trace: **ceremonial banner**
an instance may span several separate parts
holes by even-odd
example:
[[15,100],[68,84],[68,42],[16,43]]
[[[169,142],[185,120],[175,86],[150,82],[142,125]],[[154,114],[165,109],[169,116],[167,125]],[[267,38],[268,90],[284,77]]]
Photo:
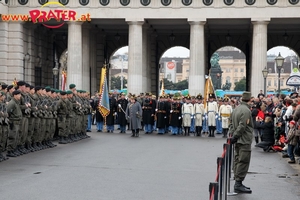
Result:
[[164,78],[162,81],[161,91],[160,92],[160,96],[164,96],[165,95],[164,84]]
[[204,101],[203,103],[205,108],[207,107],[207,103],[209,98],[209,94],[212,93],[214,93],[214,90],[211,78],[210,76],[206,76],[205,88],[204,95]]
[[67,76],[66,71],[63,70],[62,73],[61,90],[64,91],[66,90],[66,86]]
[[110,111],[109,99],[107,83],[106,72],[106,67],[103,67],[101,71],[100,78],[100,90],[99,88],[100,98],[98,107],[99,111],[104,118],[109,115]]

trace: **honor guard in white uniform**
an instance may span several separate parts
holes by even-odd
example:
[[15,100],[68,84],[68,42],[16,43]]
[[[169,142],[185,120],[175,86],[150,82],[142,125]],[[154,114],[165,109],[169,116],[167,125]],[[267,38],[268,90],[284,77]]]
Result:
[[219,111],[219,115],[221,118],[222,122],[223,138],[227,138],[228,129],[230,116],[233,110],[231,106],[230,104],[229,106],[229,101],[231,100],[227,97],[226,96],[223,100],[223,104],[220,107]]
[[196,103],[194,105],[195,114],[194,116],[195,120],[195,124],[196,134],[197,136],[201,136],[202,126],[203,122],[203,118],[205,115],[205,110],[204,106],[202,102],[203,99],[201,94],[198,94],[196,98]]
[[185,136],[189,136],[190,133],[191,121],[193,119],[194,115],[194,108],[193,104],[190,103],[191,99],[192,98],[188,95],[185,99],[186,100],[184,104],[182,106],[182,121],[184,129],[185,135]]
[[209,133],[209,137],[215,137],[214,134],[214,133],[216,129],[216,115],[218,112],[218,105],[216,101],[214,101],[215,97],[215,94],[211,93],[209,95],[209,102],[207,104],[207,110],[206,112],[208,116],[208,121]]

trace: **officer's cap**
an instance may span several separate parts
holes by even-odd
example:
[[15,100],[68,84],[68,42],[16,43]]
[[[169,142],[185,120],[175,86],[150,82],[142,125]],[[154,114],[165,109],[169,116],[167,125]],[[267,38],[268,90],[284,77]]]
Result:
[[76,88],[76,85],[74,84],[70,84],[69,86],[69,90],[70,89]]
[[18,81],[17,84],[17,86],[22,86],[26,85],[26,82],[24,81]]
[[7,85],[7,91],[8,91],[14,87],[13,85],[9,85],[8,87]]
[[2,84],[4,85],[1,85],[2,90],[6,89],[8,86],[7,84]]
[[11,94],[14,96],[22,93],[18,90],[16,90]]
[[66,95],[67,94],[66,91],[60,91],[61,96],[62,95]]
[[40,86],[36,86],[35,89],[35,91],[38,91],[42,89],[42,87]]
[[72,94],[74,93],[70,90],[66,91],[66,94]]

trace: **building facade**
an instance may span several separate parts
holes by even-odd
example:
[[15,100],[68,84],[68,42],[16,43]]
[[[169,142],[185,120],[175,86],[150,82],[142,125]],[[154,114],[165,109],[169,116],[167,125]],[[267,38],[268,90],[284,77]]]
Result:
[[[159,71],[159,61],[164,52],[173,46],[181,46],[190,49],[189,72],[189,91],[192,96],[204,92],[204,82],[210,66],[209,61],[212,54],[218,49],[225,46],[233,46],[243,51],[246,57],[246,71],[247,89],[257,94],[263,85],[262,69],[267,65],[266,52],[273,47],[283,45],[296,50],[299,55],[300,45],[298,41],[300,37],[299,0],[182,0],[55,0],[1,0],[0,5],[1,20],[0,25],[0,73],[1,81],[9,83],[14,79],[23,80],[35,85],[51,85],[56,80],[52,73],[53,67],[59,67],[59,78],[63,70],[67,70],[67,83],[75,83],[79,88],[94,92],[99,86],[100,69],[107,63],[116,50],[124,46],[129,46],[128,59],[128,90],[132,93],[139,93],[143,91],[158,91]],[[43,21],[36,23],[34,18],[23,18],[35,9],[44,11],[46,19],[53,18],[47,22]],[[73,21],[71,17],[74,12],[78,16],[86,16],[80,21]],[[62,9],[68,14],[58,16],[55,10]],[[22,15],[22,19],[16,19],[16,15]],[[63,17],[65,21],[55,20]],[[14,15],[14,19],[9,17]]]

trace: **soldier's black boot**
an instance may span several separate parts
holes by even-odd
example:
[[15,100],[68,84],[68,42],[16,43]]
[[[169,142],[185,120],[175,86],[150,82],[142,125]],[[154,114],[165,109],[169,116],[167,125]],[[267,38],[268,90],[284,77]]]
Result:
[[132,130],[132,134],[131,137],[135,137],[135,130]]
[[64,139],[66,138],[61,136],[58,143],[61,144],[67,144],[68,142]]
[[214,133],[215,131],[215,127],[212,128],[212,133],[211,137],[215,137]]
[[212,128],[213,127],[209,126],[209,133],[208,137],[212,137],[211,132],[212,132]]
[[138,130],[137,128],[135,137],[139,137],[139,128]]
[[255,137],[255,141],[257,145],[259,142],[258,141],[258,137]]
[[202,132],[201,134],[202,130],[202,126],[200,126],[199,129],[199,135],[201,138],[202,134],[201,136]]
[[9,157],[17,157],[17,155],[12,152],[14,151],[8,151],[6,156]]
[[187,127],[187,134],[188,132],[187,136],[190,136],[190,127]]
[[242,181],[236,181],[234,187],[234,192],[239,193],[252,193],[252,190],[248,187],[244,186],[242,183]]
[[223,138],[227,138],[227,133],[228,129],[223,129]]

